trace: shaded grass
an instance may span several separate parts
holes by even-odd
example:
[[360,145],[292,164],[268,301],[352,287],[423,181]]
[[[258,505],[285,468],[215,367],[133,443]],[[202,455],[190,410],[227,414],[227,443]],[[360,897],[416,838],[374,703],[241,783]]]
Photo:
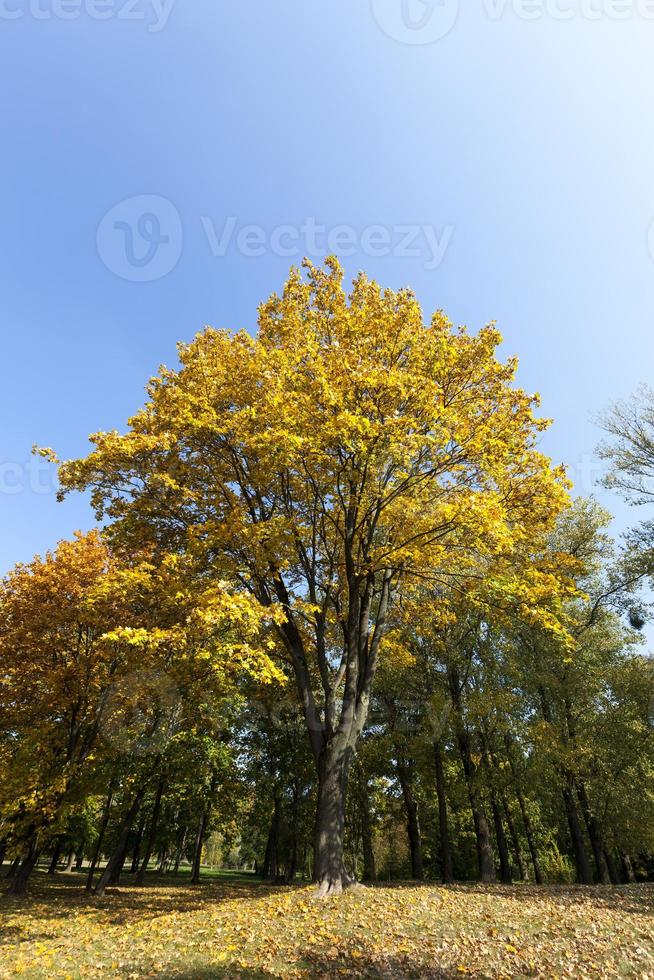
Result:
[[37,875],[28,900],[0,898],[0,976],[36,977],[157,977],[176,978],[303,976],[431,977],[654,976],[654,885],[604,888],[458,885],[444,887],[436,884],[383,886],[351,891],[340,898],[317,902],[310,887],[270,886],[245,873],[207,874],[200,888],[190,886],[188,873],[165,877],[150,872],[144,887],[122,886],[97,899],[84,893],[83,875]]

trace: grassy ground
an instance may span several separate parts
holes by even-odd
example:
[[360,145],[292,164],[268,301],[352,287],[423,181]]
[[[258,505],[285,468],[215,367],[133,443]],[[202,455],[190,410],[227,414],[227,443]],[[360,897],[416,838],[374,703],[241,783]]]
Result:
[[0,977],[153,977],[171,978],[338,977],[570,977],[631,976],[654,979],[654,885],[615,888],[438,886],[379,886],[349,892],[340,898],[316,902],[309,887],[284,888],[264,885],[245,875],[209,877],[200,888],[189,887],[188,877],[162,879],[153,873],[145,887],[110,889],[102,900],[87,897],[77,875],[59,875],[53,880],[37,875],[28,901],[0,897]]

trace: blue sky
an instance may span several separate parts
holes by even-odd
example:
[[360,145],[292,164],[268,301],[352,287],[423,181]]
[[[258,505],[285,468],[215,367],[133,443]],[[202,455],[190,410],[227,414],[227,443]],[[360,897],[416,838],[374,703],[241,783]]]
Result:
[[[362,269],[389,286],[412,285],[428,314],[437,307],[473,329],[494,318],[505,336],[504,351],[520,355],[520,383],[543,396],[543,412],[556,420],[542,445],[558,461],[567,462],[580,492],[591,493],[600,466],[592,453],[600,435],[592,419],[606,404],[652,378],[654,267],[647,236],[654,214],[654,148],[651,94],[654,89],[654,2],[641,0],[465,0],[350,0],[223,3],[205,0],[0,0],[0,75],[5,96],[3,117],[1,270],[3,303],[0,456],[0,572],[93,521],[83,496],[57,504],[47,466],[30,458],[31,444],[50,445],[66,458],[84,453],[89,431],[121,426],[143,400],[143,385],[160,363],[175,363],[175,343],[206,325],[253,328],[257,303],[282,284],[289,266],[305,252],[340,251],[348,276]],[[615,498],[600,494],[617,515],[617,529],[641,517]]]

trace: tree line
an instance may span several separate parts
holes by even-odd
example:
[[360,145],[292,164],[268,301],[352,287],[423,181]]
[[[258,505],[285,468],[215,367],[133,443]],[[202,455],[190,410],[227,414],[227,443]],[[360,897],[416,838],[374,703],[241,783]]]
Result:
[[[260,306],[257,334],[207,329],[179,349],[179,367],[161,368],[125,432],[95,433],[88,457],[61,462],[51,449],[38,450],[59,466],[60,494],[87,491],[100,526],[9,572],[0,592],[0,849],[13,894],[23,894],[40,860],[50,872],[84,862],[88,889],[100,894],[124,876],[140,884],[154,860],[162,873],[190,863],[195,884],[209,841],[273,882],[312,878],[321,897],[379,877],[619,883],[650,875],[654,843],[654,671],[642,645],[654,526],[646,521],[617,544],[610,535],[610,515],[592,499],[573,498],[568,478],[537,447],[548,422],[537,415],[538,400],[515,385],[516,360],[496,356],[501,337],[493,324],[472,335],[437,311],[427,325],[412,291],[383,289],[361,274],[346,295],[339,263],[329,258],[323,268],[293,269],[283,291]],[[654,493],[654,396],[645,389],[605,417],[607,481],[635,503],[649,503]]]

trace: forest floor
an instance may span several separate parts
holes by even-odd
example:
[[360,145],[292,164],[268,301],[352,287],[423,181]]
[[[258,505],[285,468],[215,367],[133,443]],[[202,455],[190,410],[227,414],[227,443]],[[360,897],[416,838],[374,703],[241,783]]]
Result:
[[347,892],[344,896],[316,902],[311,887],[271,887],[244,875],[208,877],[200,887],[190,887],[187,876],[161,878],[153,873],[145,886],[109,889],[102,900],[85,895],[81,875],[36,876],[28,899],[19,901],[0,896],[0,977],[77,978],[190,978],[339,977],[598,977],[631,976],[654,979],[654,884],[606,888],[454,885],[381,885]]

